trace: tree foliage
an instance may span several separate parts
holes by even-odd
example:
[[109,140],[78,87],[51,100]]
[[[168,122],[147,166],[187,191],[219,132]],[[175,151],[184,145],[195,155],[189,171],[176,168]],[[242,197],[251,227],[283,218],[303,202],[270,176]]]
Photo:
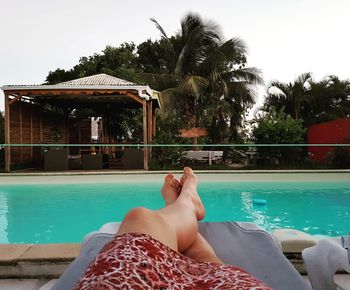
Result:
[[146,82],[162,91],[164,104],[168,112],[172,112],[185,121],[185,126],[188,128],[201,126],[209,128],[209,141],[223,142],[236,139],[237,133],[242,121],[246,109],[255,102],[253,90],[248,84],[262,84],[263,82],[258,70],[254,68],[246,68],[246,44],[239,38],[224,40],[220,28],[215,22],[201,18],[198,14],[189,13],[181,20],[181,28],[174,37],[169,38],[163,29],[156,20],[152,19],[162,34],[162,40],[166,42],[171,50],[175,63],[171,62],[171,68],[165,73],[144,73],[143,77]]
[[[303,143],[304,135],[306,131],[303,127],[301,120],[293,119],[290,115],[285,113],[283,109],[277,111],[273,110],[259,117],[255,121],[256,123],[253,129],[252,135],[255,143],[260,144],[298,144]],[[297,146],[289,147],[271,147],[268,146],[264,147],[258,147],[258,151],[264,161],[271,160],[279,164],[294,164],[300,160],[301,148]]]
[[292,83],[284,83],[276,81],[272,82],[269,88],[267,97],[264,104],[264,110],[269,111],[273,108],[280,111],[283,107],[286,113],[291,115],[295,119],[301,119],[305,127],[318,123],[344,117],[350,116],[350,82],[347,80],[341,80],[335,76],[329,76],[318,82],[313,80],[311,73],[305,73],[300,76]]
[[99,54],[95,53],[94,55],[87,57],[81,57],[78,64],[69,70],[65,70],[59,68],[54,71],[50,71],[46,79],[46,84],[53,84],[100,73],[104,73],[131,81],[135,81],[136,76],[140,71],[137,60],[135,43],[123,43],[118,47],[108,46]]

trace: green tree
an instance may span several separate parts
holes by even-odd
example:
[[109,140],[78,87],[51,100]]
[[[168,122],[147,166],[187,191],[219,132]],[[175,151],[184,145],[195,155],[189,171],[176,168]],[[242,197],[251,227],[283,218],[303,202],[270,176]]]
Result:
[[[174,37],[169,38],[162,27],[153,19],[153,20],[172,50],[172,58],[176,60],[174,69],[170,74],[148,73],[143,74],[144,80],[152,86],[161,90],[165,106],[167,110],[177,115],[180,119],[185,120],[188,128],[207,125],[211,128],[210,132],[217,132],[215,128],[221,130],[220,135],[212,135],[212,140],[222,140],[225,133],[228,129],[225,123],[235,117],[239,119],[247,104],[254,103],[254,99],[247,88],[247,85],[263,82],[256,68],[245,68],[246,60],[246,45],[240,38],[234,38],[224,41],[219,27],[216,23],[203,19],[197,14],[189,13],[182,19],[180,31]],[[235,129],[234,125],[229,128]],[[195,144],[197,139],[193,138]],[[237,126],[239,122],[234,122]]]
[[[294,144],[303,143],[304,135],[306,131],[303,127],[300,119],[294,119],[288,114],[286,114],[282,109],[278,111],[273,110],[270,112],[264,114],[256,119],[252,134],[253,139],[256,144]],[[283,165],[292,165],[302,161],[302,148],[297,146],[289,147],[273,147],[267,146],[265,147],[258,147],[258,151],[264,164],[269,161],[273,163],[277,163]]]
[[304,117],[307,125],[323,122],[345,117],[350,117],[350,80],[341,80],[335,76],[329,76],[318,82],[311,82],[310,93],[312,97],[312,106],[310,106],[310,109]]
[[268,90],[268,94],[264,103],[263,110],[270,111],[274,109],[279,110],[283,108],[286,113],[291,115],[295,119],[302,119],[305,128],[313,124],[350,116],[350,100],[348,96],[350,95],[350,80],[341,80],[335,76],[329,76],[318,82],[313,80],[310,73],[301,74],[293,83],[284,83],[276,81],[272,82]]
[[311,73],[305,73],[297,77],[298,78],[292,83],[284,83],[277,81],[272,82],[268,89],[268,95],[265,100],[264,107],[265,110],[269,110],[270,108],[274,108],[278,111],[284,108],[285,113],[290,115],[295,119],[303,118],[302,111],[310,109],[311,104],[310,83],[312,82],[312,78]]
[[139,66],[137,60],[136,47],[134,43],[123,43],[118,47],[108,46],[99,54],[95,53],[94,55],[87,57],[81,57],[78,64],[68,71],[59,68],[54,71],[50,71],[46,79],[46,84],[55,84],[61,82],[92,75],[100,73],[104,73],[131,81],[135,81],[137,76],[140,72]]
[[[176,64],[176,60],[173,56],[173,52],[171,47],[166,39],[162,38],[163,39],[153,41],[149,39],[137,46],[137,58],[138,66],[142,72],[153,73],[158,74],[167,75],[171,74],[174,70]],[[176,41],[175,37],[172,37],[170,42],[175,43]]]

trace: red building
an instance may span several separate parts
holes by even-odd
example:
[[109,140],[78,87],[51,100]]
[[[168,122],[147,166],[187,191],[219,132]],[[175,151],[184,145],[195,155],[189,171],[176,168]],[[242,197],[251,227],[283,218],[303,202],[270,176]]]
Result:
[[[308,128],[307,135],[308,144],[339,144],[350,143],[350,118],[344,118],[313,125]],[[321,147],[309,146],[308,148],[309,156],[314,160],[320,162],[325,162],[329,153],[334,151],[335,147],[328,146],[326,147]]]

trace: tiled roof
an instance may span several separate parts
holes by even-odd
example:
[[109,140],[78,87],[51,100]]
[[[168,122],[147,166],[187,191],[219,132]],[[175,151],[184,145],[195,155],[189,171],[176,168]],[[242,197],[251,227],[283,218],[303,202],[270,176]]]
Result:
[[106,86],[126,86],[131,85],[129,86],[136,85],[136,84],[129,81],[125,80],[105,74],[101,73],[103,74],[99,74],[81,78],[64,82],[62,82],[55,85],[60,86],[89,86],[89,85],[93,86],[97,85]]

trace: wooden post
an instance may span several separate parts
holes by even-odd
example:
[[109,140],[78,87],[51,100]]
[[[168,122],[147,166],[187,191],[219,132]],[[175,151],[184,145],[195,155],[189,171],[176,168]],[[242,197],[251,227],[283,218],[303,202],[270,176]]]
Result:
[[5,137],[5,144],[7,145],[5,148],[5,170],[6,172],[10,172],[11,158],[11,149],[8,145],[10,144],[10,114],[9,99],[9,95],[5,92]]
[[[20,130],[19,134],[20,136],[19,135],[20,143],[22,146],[23,143],[23,124],[22,119],[23,121],[22,110],[22,102],[20,98],[19,101],[19,112],[20,110],[19,116]],[[21,146],[20,149],[20,161],[23,162],[23,147]]]
[[148,131],[147,129],[148,133],[148,143],[152,143],[152,100],[148,101],[147,105],[148,121],[148,127],[147,125]]
[[[79,120],[78,127],[78,141],[80,145],[81,143],[81,124]],[[79,147],[79,155],[81,155],[81,148],[83,148],[79,145],[78,149]]]
[[[33,115],[32,117],[33,113],[33,105],[34,104],[30,103],[30,143],[33,144]],[[33,147],[31,144],[30,151],[30,156],[32,162],[33,160]]]
[[153,117],[152,126],[153,124],[152,133],[154,139],[156,136],[156,123],[157,115],[155,110],[152,117]]
[[[146,145],[147,145],[147,106],[146,101],[147,100],[143,99],[143,144]],[[144,169],[147,170],[148,170],[148,148],[146,147],[144,147]]]
[[[65,142],[66,144],[70,144],[69,131],[69,117],[68,113],[64,115],[65,117]],[[69,155],[70,155],[71,147],[66,147],[68,154]]]
[[[149,100],[147,104],[147,115],[148,113],[147,120],[148,118],[147,123],[149,124],[147,124],[148,142],[150,144],[152,144],[152,100]],[[148,162],[151,160],[152,156],[152,147],[148,147]]]
[[[40,139],[39,141],[42,145],[43,141],[43,124],[42,120],[43,116],[42,111],[42,106],[40,106],[39,109],[40,110],[39,113],[39,137]],[[44,150],[42,149],[44,149],[41,145],[40,150],[40,157],[41,161],[43,161],[44,155]]]
[[40,107],[40,143],[43,143],[43,122],[42,122],[43,120],[42,107]]

